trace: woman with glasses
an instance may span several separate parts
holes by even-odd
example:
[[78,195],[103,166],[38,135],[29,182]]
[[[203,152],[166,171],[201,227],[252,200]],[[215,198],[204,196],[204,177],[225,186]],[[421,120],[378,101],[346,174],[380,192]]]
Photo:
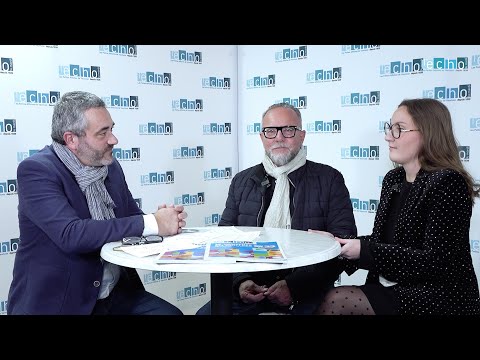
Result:
[[351,239],[335,237],[342,247],[340,256],[346,272],[350,275],[359,268],[369,270],[365,285],[359,286],[341,286],[330,290],[317,311],[320,315],[342,314],[415,315],[461,315],[480,314],[479,290],[470,252],[469,230],[474,200],[480,194],[472,178],[461,163],[449,111],[442,102],[432,99],[411,99],[402,101],[385,127],[385,139],[388,145],[390,158],[396,167],[387,173],[383,181],[380,201],[376,215],[372,234]]

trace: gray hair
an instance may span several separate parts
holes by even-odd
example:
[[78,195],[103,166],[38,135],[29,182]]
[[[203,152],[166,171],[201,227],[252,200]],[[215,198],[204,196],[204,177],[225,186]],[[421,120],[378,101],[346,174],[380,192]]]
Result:
[[105,103],[102,99],[95,95],[87,92],[80,91],[66,92],[55,105],[52,117],[52,125],[51,138],[56,142],[65,145],[63,137],[65,132],[70,131],[78,136],[84,136],[87,125],[86,119],[84,115],[87,110],[94,108],[106,107]]
[[300,110],[291,104],[282,102],[283,103],[276,103],[268,107],[266,111],[262,114],[262,122],[267,113],[271,110],[277,108],[285,108],[290,109],[295,112],[295,113],[300,121],[300,125],[299,128],[301,128],[302,120],[302,118]]

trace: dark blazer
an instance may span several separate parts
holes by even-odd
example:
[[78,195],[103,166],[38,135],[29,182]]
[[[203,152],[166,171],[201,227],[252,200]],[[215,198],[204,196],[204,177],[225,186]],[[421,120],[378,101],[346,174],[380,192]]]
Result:
[[[356,236],[357,232],[351,201],[341,173],[332,167],[307,160],[306,164],[288,175],[289,180],[294,188],[293,198],[291,202],[291,228],[306,231],[309,229],[327,231],[335,235],[351,235]],[[239,172],[233,179],[230,186],[225,208],[218,226],[263,226],[264,215],[266,211],[265,200],[265,178],[266,174],[262,163]],[[253,279],[257,284],[269,286],[281,279],[285,279],[288,285],[294,300],[299,301],[318,295],[326,287],[331,286],[338,277],[341,271],[337,258],[323,263],[292,269],[251,273],[240,273],[234,275],[234,295],[238,296],[238,285],[247,279]]]
[[404,206],[399,214],[394,233],[393,244],[385,244],[383,240],[393,192],[405,180],[405,170],[401,166],[391,171],[384,177],[379,205],[376,213],[372,235],[361,237],[361,252],[359,261],[344,260],[349,275],[359,268],[368,269],[367,282],[377,282],[379,274],[391,281],[399,283],[392,288],[402,314],[416,315],[433,314],[480,314],[480,301],[478,284],[471,258],[469,239],[470,220],[472,213],[472,202],[464,179],[460,173],[452,170],[444,170],[433,172],[420,171],[416,177]]
[[[120,240],[124,236],[140,236],[144,228],[142,213],[128,189],[120,164],[115,160],[109,167],[105,185],[116,206],[115,211],[116,218],[108,220],[92,220],[85,197],[72,174],[58,158],[50,145],[43,149],[22,161],[17,169],[18,196],[19,200],[18,211],[20,239],[14,262],[13,277],[8,297],[8,314],[90,314],[95,306],[103,273],[103,266],[99,255],[102,246],[106,243]],[[132,281],[132,287],[144,287],[135,271],[129,271]]]

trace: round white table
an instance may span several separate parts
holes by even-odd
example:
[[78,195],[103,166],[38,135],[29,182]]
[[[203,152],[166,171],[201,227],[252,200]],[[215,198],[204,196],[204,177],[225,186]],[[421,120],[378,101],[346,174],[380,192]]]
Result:
[[[127,267],[149,270],[189,273],[210,273],[211,285],[211,306],[212,314],[232,314],[232,295],[231,291],[232,281],[231,273],[266,271],[292,268],[315,264],[332,259],[340,254],[340,244],[333,239],[322,234],[291,229],[248,227],[235,226],[238,229],[244,231],[260,231],[259,237],[254,241],[270,241],[274,240],[279,242],[287,258],[286,262],[281,264],[271,263],[245,262],[227,263],[201,262],[197,263],[159,264],[155,263],[156,255],[144,257],[137,257],[121,251],[113,250],[121,242],[111,242],[104,245],[101,250],[101,257],[105,260],[112,263]],[[212,227],[197,227],[198,231],[208,231]]]

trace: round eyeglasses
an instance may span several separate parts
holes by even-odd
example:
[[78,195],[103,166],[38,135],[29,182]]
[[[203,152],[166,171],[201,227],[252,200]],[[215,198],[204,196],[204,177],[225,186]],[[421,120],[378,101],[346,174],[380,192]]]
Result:
[[401,133],[406,132],[415,131],[419,131],[419,129],[409,129],[411,130],[406,129],[402,129],[398,123],[391,125],[387,122],[385,122],[384,125],[384,131],[385,135],[388,135],[389,131],[390,132],[392,136],[396,139],[400,138]]
[[284,138],[291,138],[295,136],[297,130],[302,130],[295,126],[281,126],[279,127],[263,127],[262,131],[266,139],[275,139],[277,135],[279,130],[280,130]]

